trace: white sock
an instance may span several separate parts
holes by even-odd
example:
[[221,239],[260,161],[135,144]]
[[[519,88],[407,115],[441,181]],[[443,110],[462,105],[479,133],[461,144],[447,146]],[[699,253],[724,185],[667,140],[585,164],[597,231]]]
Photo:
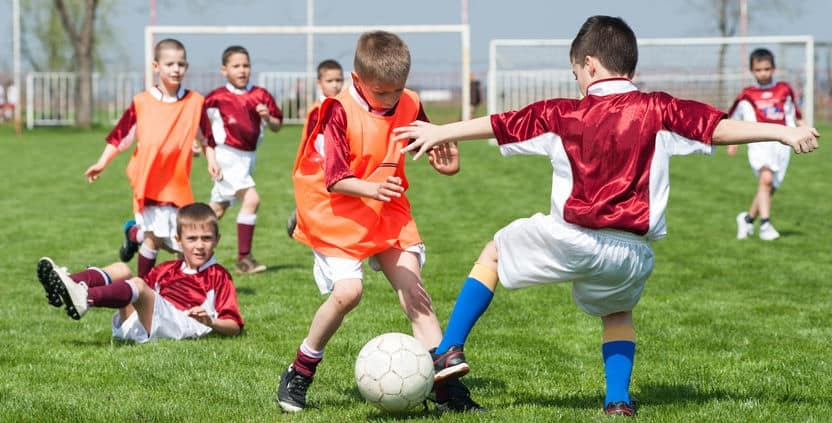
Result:
[[300,351],[304,354],[308,356],[313,358],[318,359],[322,358],[324,351],[322,350],[315,350],[308,346],[306,338],[300,346]]
[[237,223],[242,224],[253,226],[256,224],[256,214],[247,214],[240,212],[237,217]]

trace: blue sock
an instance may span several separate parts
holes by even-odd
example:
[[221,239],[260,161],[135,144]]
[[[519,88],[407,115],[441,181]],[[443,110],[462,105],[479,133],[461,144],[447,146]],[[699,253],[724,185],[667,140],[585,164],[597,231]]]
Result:
[[457,299],[453,309],[446,329],[442,340],[436,350],[436,354],[441,354],[447,351],[451,346],[464,344],[467,337],[477,320],[485,311],[489,305],[493,297],[494,293],[478,280],[469,276],[466,280]]
[[629,395],[629,387],[635,352],[635,341],[617,341],[607,342],[602,345],[602,351],[605,367],[606,384],[607,388],[605,402],[605,407],[608,403],[623,401],[629,404],[630,400]]

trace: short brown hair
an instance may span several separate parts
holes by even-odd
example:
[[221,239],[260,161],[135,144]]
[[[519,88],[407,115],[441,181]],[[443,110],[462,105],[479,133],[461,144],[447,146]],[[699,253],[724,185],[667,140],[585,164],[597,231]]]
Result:
[[337,70],[343,72],[343,69],[339,62],[333,59],[328,59],[319,63],[317,67],[317,78],[320,79],[322,72],[326,70]]
[[204,203],[192,203],[179,209],[177,213],[177,235],[181,236],[182,228],[186,226],[191,227],[199,227],[207,225],[212,227],[215,236],[219,236],[218,220],[216,214],[210,206]]
[[367,80],[378,81],[402,82],[407,80],[411,64],[411,57],[408,47],[402,39],[393,33],[382,31],[365,32],[359,38],[355,52],[354,69],[360,78]]
[[637,39],[633,31],[621,18],[597,15],[587,19],[572,42],[570,52],[570,62],[578,64],[587,56],[596,57],[603,67],[612,73],[632,77],[635,73],[638,57]]
[[172,49],[181,51],[186,52],[184,45],[179,41],[175,39],[170,38],[159,41],[155,46],[154,51],[154,62],[159,60],[161,50],[166,49]]
[[250,56],[247,49],[239,45],[234,45],[227,47],[224,51],[222,55],[222,65],[226,65],[231,55],[236,54],[244,54],[250,61]]

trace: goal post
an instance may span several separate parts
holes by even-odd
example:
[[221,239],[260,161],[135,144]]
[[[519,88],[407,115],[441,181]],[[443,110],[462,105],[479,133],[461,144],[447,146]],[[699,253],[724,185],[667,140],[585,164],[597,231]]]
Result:
[[[651,38],[638,39],[639,55],[634,83],[646,91],[665,91],[677,97],[702,101],[726,110],[743,87],[753,83],[748,64],[748,56],[755,48],[768,48],[774,54],[776,66],[775,80],[787,81],[796,92],[796,101],[801,108],[806,124],[813,125],[815,101],[814,40],[812,36],[761,36],[757,37]],[[569,62],[570,39],[496,39],[490,41],[487,100],[489,114],[521,107],[531,102],[553,97],[567,97],[576,98],[580,96]]]
[[[335,26],[189,26],[167,26],[151,25],[145,27],[144,47],[145,55],[145,85],[148,89],[155,82],[151,64],[153,56],[154,39],[157,34],[171,34],[244,35],[258,35],[279,34],[294,35],[327,34],[331,35],[344,34],[358,34],[375,30],[382,30],[399,34],[417,33],[428,34],[447,33],[459,35],[460,43],[460,70],[461,74],[459,86],[461,115],[463,119],[471,118],[470,91],[471,72],[470,51],[470,27],[466,24],[460,25],[357,25]],[[307,99],[311,103],[312,90],[307,90]],[[313,86],[314,79],[306,86]]]

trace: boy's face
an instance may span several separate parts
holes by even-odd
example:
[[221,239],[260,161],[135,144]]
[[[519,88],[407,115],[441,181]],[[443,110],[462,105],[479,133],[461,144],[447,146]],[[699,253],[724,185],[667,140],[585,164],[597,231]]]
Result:
[[405,81],[399,81],[363,80],[354,72],[352,72],[352,78],[355,84],[364,96],[370,107],[374,110],[387,110],[393,108],[399,100],[405,87]]
[[753,60],[751,67],[751,72],[756,80],[760,85],[767,85],[771,83],[773,75],[775,69],[770,60]]
[[221,68],[222,75],[226,77],[229,83],[238,89],[244,89],[249,82],[251,73],[249,57],[243,53],[233,53],[228,58],[225,64]]
[[213,257],[215,248],[219,239],[219,235],[214,232],[213,225],[206,224],[200,225],[182,225],[180,232],[177,236],[177,240],[181,246],[185,262],[190,269],[197,269]]
[[171,87],[180,85],[185,75],[188,65],[186,58],[186,54],[184,50],[172,48],[165,48],[159,51],[159,56],[158,60],[152,63],[153,71],[159,74],[160,82],[166,86]]
[[322,93],[326,97],[333,97],[340,93],[344,83],[343,72],[338,69],[322,69],[318,78],[318,85]]

